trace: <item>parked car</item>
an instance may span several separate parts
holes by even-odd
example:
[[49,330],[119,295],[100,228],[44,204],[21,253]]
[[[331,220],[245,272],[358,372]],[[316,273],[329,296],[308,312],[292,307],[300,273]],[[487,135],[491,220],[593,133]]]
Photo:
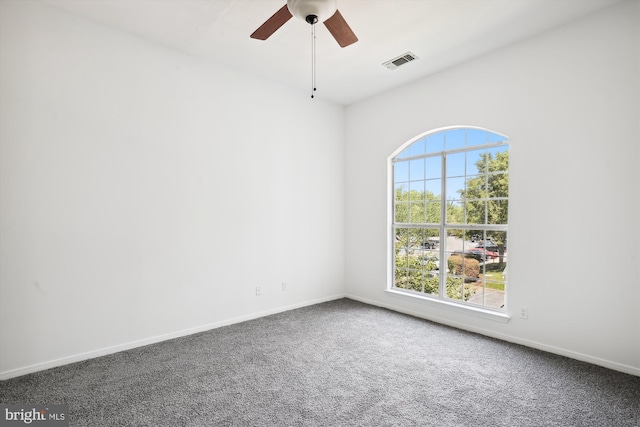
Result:
[[436,249],[436,248],[439,244],[439,240],[431,238],[429,240],[425,241],[422,243],[422,247],[425,249]]
[[492,252],[498,252],[498,247],[493,241],[487,240],[489,241],[481,242],[475,246],[478,249],[485,249]]
[[499,257],[499,253],[495,251],[492,251],[488,249],[476,247],[469,250],[469,252],[474,253],[480,255],[482,259],[495,259]]

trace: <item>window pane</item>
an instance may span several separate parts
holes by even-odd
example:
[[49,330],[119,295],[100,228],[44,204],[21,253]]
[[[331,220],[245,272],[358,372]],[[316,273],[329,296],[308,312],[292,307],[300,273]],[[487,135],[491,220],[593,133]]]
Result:
[[396,231],[396,251],[402,256],[413,256],[421,249],[422,237],[422,229],[402,228],[398,228]]
[[448,224],[460,224],[464,223],[464,212],[463,208],[464,204],[461,200],[449,200],[447,203],[446,219]]
[[504,172],[508,171],[508,146],[499,146],[487,150],[489,157],[489,172]]
[[424,188],[425,182],[423,181],[413,181],[409,183],[409,188],[410,198],[412,201],[415,200],[424,200]]
[[394,222],[399,223],[409,223],[409,204],[406,202],[396,202],[395,207],[395,217]]
[[423,232],[423,249],[428,250],[434,250],[438,248],[440,244],[439,229],[435,228],[427,228],[422,230]]
[[408,167],[409,163],[405,161],[398,161],[400,162],[395,162],[394,167],[394,182],[404,182],[409,181],[409,171]]
[[487,132],[483,130],[477,129],[467,129],[467,146],[484,145],[487,141]]
[[410,223],[424,223],[425,215],[425,206],[424,202],[410,202]]
[[489,200],[487,203],[488,219],[487,224],[508,224],[508,200]]
[[[467,288],[463,282],[462,277],[457,277],[448,273],[446,276],[446,298],[452,299],[460,301],[465,301],[464,296],[469,293],[468,286]],[[457,262],[459,256],[453,259]],[[468,299],[468,295],[466,298]]]
[[465,153],[454,153],[456,154],[451,154],[447,156],[447,177],[460,177],[465,175]]
[[406,283],[408,280],[408,272],[406,268],[400,266],[401,262],[400,262],[396,265],[395,270],[395,279],[394,286],[398,288],[405,289],[406,287]]
[[434,270],[436,271],[431,271],[424,275],[423,293],[434,295],[438,295],[440,286],[440,276],[438,270]]
[[486,224],[486,201],[482,200],[466,200],[466,207],[467,210],[466,215],[466,223],[471,224]]
[[471,199],[487,199],[486,182],[486,175],[480,175],[478,176],[472,176],[467,178],[465,185],[464,198],[468,200]]
[[422,139],[415,142],[407,148],[409,148],[409,156],[413,156],[420,155],[425,153],[425,139]]
[[504,197],[508,197],[508,188],[509,182],[508,177],[508,173],[496,173],[494,174],[489,174],[487,177],[487,188],[488,192],[487,197],[492,198]]
[[448,200],[461,198],[463,191],[465,187],[465,180],[463,176],[458,178],[448,178],[446,182],[446,199]]
[[476,243],[481,240],[484,240],[484,231],[482,230],[468,230],[467,232],[467,236],[471,241],[472,243]]
[[432,224],[439,224],[441,221],[441,204],[438,200],[438,202],[431,202],[427,203],[426,208],[426,215],[425,222]]
[[395,287],[430,294],[439,294],[439,270],[440,266],[438,250],[439,242],[439,229],[398,229],[396,235],[395,262]]
[[399,159],[416,156],[425,154],[425,145],[426,141],[423,137],[423,139],[417,141],[413,143],[404,149],[401,153],[396,156],[397,159]]
[[446,232],[445,252],[449,255],[454,252],[461,252],[471,244],[466,242],[465,230],[448,228]]
[[429,135],[426,139],[426,152],[429,153],[440,152],[444,151],[444,132],[440,132],[435,134]]
[[450,150],[458,148],[463,148],[465,145],[465,136],[466,132],[465,129],[454,129],[446,131],[445,136],[445,146],[446,150]]
[[409,174],[410,180],[423,180],[425,177],[425,159],[417,159],[409,161]]
[[486,241],[481,243],[486,245],[487,249],[495,252],[502,253],[503,257],[507,252],[507,231],[489,231],[489,229],[486,233]]
[[437,156],[435,157],[429,157],[425,159],[425,178],[441,178],[442,172],[442,156]]
[[403,201],[401,200],[407,201],[408,199],[408,193],[407,189],[408,187],[407,183],[402,183],[398,184],[395,184],[395,200],[398,201]]
[[440,200],[441,192],[442,181],[439,179],[434,179],[432,180],[427,180],[425,183],[426,199],[436,199]]
[[487,261],[483,275],[483,286],[477,289],[474,296],[470,300],[470,302],[493,308],[502,308],[505,303],[505,277],[504,268],[506,268],[506,263],[500,265],[496,259],[491,261]]
[[466,153],[466,175],[475,175],[484,171],[484,167],[485,157],[486,150],[474,150]]
[[402,159],[410,156],[410,152],[409,148],[411,147],[408,147],[406,148],[396,156],[396,159]]

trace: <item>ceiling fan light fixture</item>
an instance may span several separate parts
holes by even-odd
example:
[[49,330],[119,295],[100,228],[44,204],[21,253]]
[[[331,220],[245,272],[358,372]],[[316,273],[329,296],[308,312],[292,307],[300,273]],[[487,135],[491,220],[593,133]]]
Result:
[[317,16],[317,21],[313,22],[323,22],[325,21],[334,15],[337,9],[337,0],[287,0],[287,7],[292,15],[306,22],[312,23],[306,18],[310,16]]

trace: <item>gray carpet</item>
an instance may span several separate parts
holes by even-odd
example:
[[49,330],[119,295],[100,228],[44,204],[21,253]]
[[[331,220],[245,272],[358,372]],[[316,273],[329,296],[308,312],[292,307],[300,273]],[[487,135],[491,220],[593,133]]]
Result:
[[71,426],[481,426],[639,426],[640,378],[581,362],[469,333],[345,299],[303,308],[5,381],[0,384],[0,403],[69,404]]

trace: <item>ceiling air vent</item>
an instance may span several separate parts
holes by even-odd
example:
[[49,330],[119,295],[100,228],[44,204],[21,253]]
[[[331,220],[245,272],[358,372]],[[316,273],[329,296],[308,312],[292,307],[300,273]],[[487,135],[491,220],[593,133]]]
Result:
[[419,58],[416,55],[410,52],[406,53],[389,61],[384,62],[382,65],[391,70],[398,68],[398,67]]

